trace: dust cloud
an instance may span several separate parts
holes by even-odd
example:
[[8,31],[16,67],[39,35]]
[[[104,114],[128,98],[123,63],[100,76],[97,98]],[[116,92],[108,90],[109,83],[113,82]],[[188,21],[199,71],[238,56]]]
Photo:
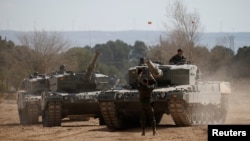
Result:
[[231,124],[250,124],[250,93],[249,95],[250,89],[250,80],[244,79],[240,80],[239,80],[231,82],[231,86],[232,92],[230,95],[229,102],[229,109],[227,117],[226,123]]

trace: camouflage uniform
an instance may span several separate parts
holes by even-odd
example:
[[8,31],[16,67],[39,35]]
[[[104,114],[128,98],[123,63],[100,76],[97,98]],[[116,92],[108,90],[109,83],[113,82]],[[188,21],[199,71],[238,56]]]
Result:
[[152,96],[152,92],[156,85],[156,83],[155,79],[151,80],[148,80],[148,84],[147,85],[143,84],[138,78],[137,84],[138,86],[138,90],[140,94],[140,103],[141,103],[140,107],[141,113],[141,117],[140,121],[142,129],[142,134],[144,137],[145,133],[145,128],[147,120],[147,116],[151,122],[153,131],[153,135],[156,135],[156,121],[154,115],[153,103]]

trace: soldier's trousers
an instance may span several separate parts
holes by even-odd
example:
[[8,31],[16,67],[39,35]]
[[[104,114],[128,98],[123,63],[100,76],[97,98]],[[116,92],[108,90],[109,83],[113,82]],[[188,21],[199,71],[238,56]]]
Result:
[[154,110],[153,106],[151,102],[141,102],[141,113],[140,117],[141,127],[144,129],[146,125],[147,121],[148,118],[151,123],[153,128],[155,128],[156,124],[156,123],[154,115]]

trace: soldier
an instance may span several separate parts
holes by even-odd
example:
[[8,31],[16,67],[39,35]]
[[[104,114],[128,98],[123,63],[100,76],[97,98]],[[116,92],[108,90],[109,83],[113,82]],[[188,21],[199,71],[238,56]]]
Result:
[[67,67],[63,64],[62,64],[59,69],[60,69],[59,73],[62,74],[65,72],[65,67]]
[[152,98],[152,92],[153,90],[156,86],[156,81],[151,73],[149,71],[149,75],[150,79],[146,78],[147,77],[142,78],[142,74],[146,72],[143,71],[143,69],[139,74],[137,81],[138,90],[140,94],[141,117],[140,121],[142,130],[142,136],[145,136],[145,129],[147,118],[147,116],[150,120],[152,125],[153,133],[154,136],[157,135],[156,128],[156,121],[154,115],[153,103]]
[[170,64],[178,64],[179,62],[183,62],[184,63],[186,59],[183,55],[183,50],[182,49],[178,49],[177,52],[177,54],[171,57],[171,59],[169,61]]

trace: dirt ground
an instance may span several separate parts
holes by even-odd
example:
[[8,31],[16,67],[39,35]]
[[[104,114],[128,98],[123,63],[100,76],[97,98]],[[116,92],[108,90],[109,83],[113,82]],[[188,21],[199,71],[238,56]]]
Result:
[[[16,100],[12,98],[7,98],[7,99],[2,96],[0,99],[0,141],[91,141],[102,141],[123,140],[127,141],[136,140],[140,141],[141,140],[145,141],[149,140],[153,140],[157,141],[161,140],[174,141],[207,141],[207,126],[176,127],[173,122],[170,116],[165,115],[160,123],[157,127],[159,135],[154,137],[152,134],[151,128],[147,128],[146,136],[141,136],[141,129],[139,128],[128,129],[120,131],[110,131],[104,126],[98,126],[98,119],[91,119],[90,121],[72,122],[64,120],[61,127],[53,127],[51,128],[47,127],[43,127],[41,123],[36,125],[23,126],[19,124]],[[226,124],[250,124],[250,94],[247,92],[237,91],[233,91],[230,98],[229,112],[227,117]]]

